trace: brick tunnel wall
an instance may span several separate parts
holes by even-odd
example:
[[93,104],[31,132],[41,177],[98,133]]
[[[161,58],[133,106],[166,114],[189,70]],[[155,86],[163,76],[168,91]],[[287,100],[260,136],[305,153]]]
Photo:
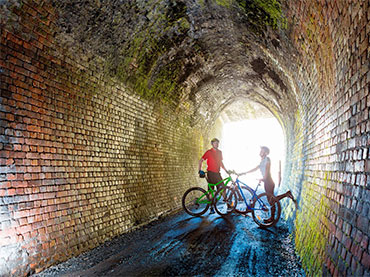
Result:
[[134,227],[147,222],[163,213],[180,207],[181,197],[186,188],[196,183],[195,174],[201,149],[201,135],[189,127],[186,114],[180,115],[163,104],[154,104],[141,98],[107,76],[102,76],[99,64],[88,61],[88,54],[61,48],[55,37],[53,26],[55,16],[51,6],[39,1],[27,1],[18,8],[18,17],[14,17],[14,24],[23,31],[2,28],[1,35],[0,160],[0,275],[21,275],[40,270],[52,264],[83,252]]
[[[0,242],[0,272],[20,274],[40,270],[51,264],[65,259],[88,249],[162,213],[177,207],[182,193],[195,179],[186,184],[182,183],[183,178],[193,176],[201,150],[201,134],[190,127],[186,111],[173,111],[165,105],[158,106],[134,94],[120,83],[103,75],[100,63],[90,57],[88,53],[74,52],[60,46],[53,28],[55,17],[53,9],[46,1],[26,1],[11,18],[15,28],[1,29],[1,82],[0,115],[1,121]],[[370,131],[369,120],[369,7],[367,1],[289,1],[287,11],[289,37],[298,51],[301,71],[293,71],[299,107],[293,120],[287,123],[288,153],[284,185],[293,189],[300,201],[295,224],[296,244],[304,266],[309,275],[331,274],[356,275],[368,273],[370,265],[369,234],[369,135]],[[149,202],[155,197],[156,202]]]
[[370,81],[369,58],[370,9],[368,1],[289,1],[288,18],[295,18],[291,22],[291,39],[300,54],[299,59],[301,70],[294,75],[300,92],[299,99],[300,106],[295,117],[295,123],[291,130],[290,160],[288,160],[286,176],[290,176],[289,181],[290,187],[295,187],[295,194],[300,196],[300,208],[296,215],[295,223],[296,243],[304,267],[309,275],[335,275],[362,276],[370,273],[369,221],[370,217],[370,150],[370,123],[369,119],[370,107],[369,85]]

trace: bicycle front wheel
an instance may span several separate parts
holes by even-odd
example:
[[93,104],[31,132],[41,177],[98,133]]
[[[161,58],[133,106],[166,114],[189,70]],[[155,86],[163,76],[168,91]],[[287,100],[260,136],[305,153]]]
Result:
[[214,198],[213,201],[214,206],[217,213],[222,216],[232,213],[235,209],[237,202],[237,198],[235,193],[234,190],[229,187],[221,187],[216,193]]
[[281,212],[281,206],[279,201],[273,201],[274,197],[267,193],[263,193],[257,196],[259,197],[253,201],[252,208],[252,212],[253,220],[261,227],[265,228],[274,226],[278,222],[280,218]]
[[[251,189],[245,186],[241,186],[241,189],[243,194],[245,198],[245,201],[244,199],[240,192],[239,188],[236,188],[237,201],[237,205],[236,206],[235,211],[242,214],[245,214],[251,211],[250,208],[252,207],[253,199],[253,195],[254,195]],[[248,209],[248,204],[249,206],[249,208]]]
[[203,189],[199,187],[194,187],[189,189],[184,193],[184,194],[182,198],[182,206],[186,213],[193,216],[199,216],[203,214],[207,211],[209,207],[209,203],[211,203],[211,201],[206,191]]

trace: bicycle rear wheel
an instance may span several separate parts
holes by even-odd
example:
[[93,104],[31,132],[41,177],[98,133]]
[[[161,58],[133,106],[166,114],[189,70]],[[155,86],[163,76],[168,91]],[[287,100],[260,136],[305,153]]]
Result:
[[216,193],[214,198],[213,200],[213,204],[217,213],[222,216],[232,213],[235,209],[237,202],[237,198],[235,193],[234,190],[229,187],[221,187]]
[[263,193],[257,196],[259,197],[253,201],[252,208],[252,212],[253,220],[261,227],[265,228],[274,226],[279,220],[280,219],[281,211],[281,206],[279,201],[272,203],[274,201],[270,201],[272,204],[272,206],[269,202],[269,199],[271,199],[271,195],[266,193]]
[[195,187],[188,189],[184,194],[182,198],[182,206],[186,213],[193,216],[199,216],[203,214],[208,210],[209,206],[209,204],[211,201],[206,191],[203,189],[199,187]]
[[246,201],[246,203],[243,198],[243,197],[240,193],[240,191],[238,187],[236,187],[236,191],[235,192],[237,196],[237,204],[236,206],[235,211],[242,214],[245,214],[251,211],[248,207],[247,205],[249,205],[251,208],[253,201],[253,195],[254,195],[251,189],[245,186],[241,186],[241,189]]

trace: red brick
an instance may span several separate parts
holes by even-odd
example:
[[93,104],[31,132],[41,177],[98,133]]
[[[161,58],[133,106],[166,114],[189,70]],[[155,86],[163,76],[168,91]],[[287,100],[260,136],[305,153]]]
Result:
[[22,149],[22,145],[18,144],[13,144],[14,150],[15,151],[21,151]]
[[13,158],[18,159],[22,159],[26,157],[26,153],[22,152],[13,152],[12,155]]
[[9,139],[10,143],[15,144],[23,144],[24,142],[24,138],[18,137],[9,137]]
[[10,114],[6,114],[6,119],[9,121],[14,121],[15,118],[14,115],[9,113]]
[[14,71],[18,73],[28,77],[30,73],[25,68],[17,66],[15,66]]
[[[37,68],[34,66],[30,64],[26,63],[24,63],[24,68],[35,73],[37,72]],[[32,78],[32,75],[31,76]]]
[[7,39],[19,45],[22,45],[23,44],[23,40],[10,33],[7,33]]
[[6,159],[5,162],[6,160],[5,164],[7,165],[11,165],[15,163],[14,159],[10,158],[12,159]]
[[28,186],[28,185],[27,181],[12,181],[11,183],[12,187],[19,188],[24,188]]
[[39,126],[29,125],[28,124],[27,129],[28,131],[33,132],[40,132],[40,127]]
[[13,196],[16,195],[16,190],[13,188],[9,188],[7,191],[7,195],[9,196]]
[[28,168],[27,166],[27,170],[29,173],[36,172],[41,172],[41,167],[37,166],[29,166]]
[[17,178],[16,179],[16,174],[7,174],[7,180],[16,180]]
[[12,187],[11,186],[11,182],[7,181],[3,182],[0,182],[0,188],[4,188],[4,189]]
[[364,252],[361,260],[361,263],[365,268],[370,269],[370,255],[368,253]]
[[10,56],[7,61],[10,63],[15,64],[13,65],[23,66],[23,61],[19,59],[15,58],[17,57]]
[[32,178],[30,179],[35,180],[36,180],[40,179],[40,175],[37,173],[32,173]]
[[15,191],[16,191],[16,195],[23,195],[24,193],[24,189],[22,188],[16,188]]
[[43,159],[49,159],[49,160],[53,159],[53,155],[51,154],[41,154],[40,158]]
[[14,212],[14,218],[16,219],[24,217],[28,217],[30,213],[30,211],[28,210],[24,210],[22,211],[18,211]]
[[33,44],[26,42],[23,43],[24,48],[30,50],[30,51],[35,53],[37,50],[36,48]]
[[364,235],[362,239],[361,244],[360,244],[363,249],[367,249],[369,240],[369,237],[365,235]]
[[0,150],[0,157],[5,158],[9,158],[10,156],[10,151],[4,150]]
[[25,241],[29,241],[31,238],[35,238],[33,237],[32,237],[30,232],[25,232],[27,233],[23,233],[23,237]]
[[28,173],[24,174],[24,180],[32,180],[32,175]]
[[29,159],[38,159],[40,158],[40,154],[38,153],[29,152],[26,154],[26,158]]
[[[38,166],[40,163],[40,161],[36,159],[34,160],[29,160],[32,162],[30,164],[33,166]],[[38,170],[37,172],[39,172]]]
[[44,193],[43,197],[44,199],[55,198],[55,194],[57,194],[53,192],[51,193]]
[[[45,81],[43,77],[38,74],[32,74],[34,73],[30,74],[31,78],[42,83]],[[41,94],[42,91],[39,89],[34,87],[30,90],[36,93],[37,94]]]
[[22,151],[27,152],[29,151],[29,146],[27,145],[22,145]]
[[33,231],[32,230],[32,229],[31,225],[24,225],[16,228],[17,233],[21,234],[29,232]]
[[18,223],[20,226],[28,224],[27,218],[19,218],[18,221]]
[[[17,87],[26,89],[27,90],[29,89],[29,85],[19,80],[13,80],[13,84]],[[24,102],[27,102],[27,99],[21,98],[20,100]],[[18,100],[16,97],[15,99]],[[14,98],[14,94],[13,97]]]

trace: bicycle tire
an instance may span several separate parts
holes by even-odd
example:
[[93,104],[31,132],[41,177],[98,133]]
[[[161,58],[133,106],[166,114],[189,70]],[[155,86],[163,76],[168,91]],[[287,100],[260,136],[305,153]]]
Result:
[[[222,187],[217,190],[217,191],[213,199],[213,203],[215,210],[219,215],[224,216],[228,215],[234,211],[237,203],[237,197],[234,190],[232,188],[228,187]],[[226,197],[226,202],[224,196],[224,192]]]
[[254,199],[252,206],[252,217],[256,224],[263,228],[266,228],[274,226],[279,221],[281,214],[281,205],[279,201],[278,201],[274,203],[275,207],[275,214],[273,220],[269,222],[265,222],[271,217],[271,210],[272,206],[269,204],[268,199],[270,196],[270,194],[264,193],[260,194],[259,194],[257,199]]
[[[245,214],[251,211],[246,204],[240,192],[238,187],[236,187],[235,190],[235,192],[237,196],[237,204],[235,210],[236,212],[241,214]],[[245,186],[241,186],[241,189],[249,206],[252,207],[253,201],[253,191],[249,188]]]
[[[208,209],[209,207],[209,203],[204,203],[206,202],[210,202],[210,199],[207,193],[203,188],[197,187],[192,187],[185,192],[182,198],[182,206],[185,212],[193,216],[200,216],[204,214]],[[202,196],[206,198],[207,199],[204,199],[203,203],[199,203],[198,199],[202,197]]]

